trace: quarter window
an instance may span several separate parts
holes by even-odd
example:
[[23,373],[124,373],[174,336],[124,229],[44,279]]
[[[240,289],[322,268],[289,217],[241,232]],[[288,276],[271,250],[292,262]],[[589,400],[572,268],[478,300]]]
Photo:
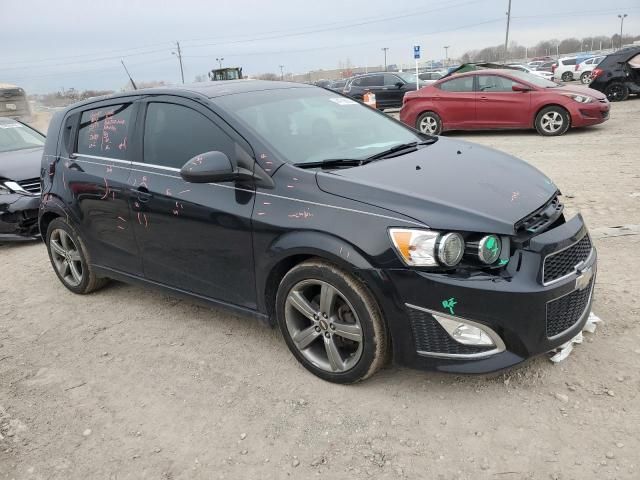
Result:
[[175,168],[180,168],[189,160],[197,155],[211,151],[220,151],[231,157],[233,150],[233,141],[222,130],[206,117],[193,109],[176,104],[153,102],[148,105],[145,122],[144,143],[144,163]]
[[126,159],[129,145],[128,135],[132,118],[132,104],[120,104],[86,111],[82,113],[80,123],[76,153],[80,154],[100,156],[116,159]]
[[438,87],[442,90],[452,92],[473,92],[473,76],[464,76],[466,77],[455,78],[442,83]]

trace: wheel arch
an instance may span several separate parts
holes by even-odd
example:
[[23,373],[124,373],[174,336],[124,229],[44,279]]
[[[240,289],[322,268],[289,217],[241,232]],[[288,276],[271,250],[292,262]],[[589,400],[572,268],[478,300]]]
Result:
[[256,264],[256,271],[262,273],[256,275],[256,286],[258,294],[258,309],[268,315],[270,324],[275,324],[273,317],[275,309],[275,300],[278,287],[283,277],[295,266],[309,259],[314,258],[325,260],[349,272],[354,274],[360,269],[369,269],[374,268],[357,247],[342,239],[326,233],[308,231],[310,232],[291,232],[280,237],[271,244],[268,251],[262,256],[263,260]]

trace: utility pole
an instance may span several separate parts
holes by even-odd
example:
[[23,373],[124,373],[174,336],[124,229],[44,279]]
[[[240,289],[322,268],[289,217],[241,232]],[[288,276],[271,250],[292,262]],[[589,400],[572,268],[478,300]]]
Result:
[[224,58],[222,57],[218,58],[216,58],[216,60],[219,64],[219,68],[222,69],[222,63],[224,60]]
[[279,67],[281,71],[281,80],[284,80],[284,75],[283,73],[284,65],[279,65]]
[[172,54],[176,55],[179,61],[181,76],[182,83],[184,84],[184,76],[182,58],[181,50],[180,45],[178,41],[176,41],[177,52],[172,52]]
[[622,48],[623,44],[622,34],[623,32],[623,26],[624,18],[625,18],[629,15],[625,13],[626,14],[619,14],[618,17],[619,18],[621,19],[620,32],[620,48]]
[[388,47],[384,47],[380,50],[384,51],[384,70],[386,73],[387,69],[387,52],[389,49]]
[[445,49],[445,66],[448,66],[448,49],[451,47],[447,45],[447,46],[442,47]]
[[508,11],[506,12],[507,18],[506,30],[505,43],[504,49],[505,51],[504,63],[506,64],[508,51],[509,29],[510,25],[511,7],[511,0],[509,0],[508,3]]

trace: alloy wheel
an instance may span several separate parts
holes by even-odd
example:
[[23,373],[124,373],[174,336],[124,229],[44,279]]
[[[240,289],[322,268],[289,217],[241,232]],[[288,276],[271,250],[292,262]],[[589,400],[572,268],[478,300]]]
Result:
[[355,366],[361,358],[363,350],[363,334],[362,327],[354,308],[342,293],[335,286],[320,280],[311,279],[298,282],[287,294],[285,309],[285,321],[288,332],[297,350],[310,362],[318,368],[328,372],[337,373],[346,372]]
[[83,270],[81,256],[77,246],[69,234],[65,231],[61,229],[56,229],[51,232],[49,243],[50,250],[54,265],[60,276],[67,284],[73,287],[80,285],[83,279]]
[[564,120],[562,116],[559,112],[555,111],[549,111],[542,116],[541,121],[541,127],[545,132],[550,133],[555,133],[559,131],[563,126]]
[[607,90],[607,96],[610,101],[618,101],[624,97],[624,89],[621,85],[617,85],[616,84],[609,86]]
[[438,125],[437,121],[434,117],[430,116],[425,116],[420,122],[419,126],[419,130],[424,133],[431,134],[435,134],[438,129]]

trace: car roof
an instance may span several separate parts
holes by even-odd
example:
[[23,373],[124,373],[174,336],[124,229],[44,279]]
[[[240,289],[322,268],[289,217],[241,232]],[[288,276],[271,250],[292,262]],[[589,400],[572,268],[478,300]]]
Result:
[[196,95],[211,98],[258,91],[290,89],[297,88],[320,88],[313,85],[293,82],[258,80],[234,80],[203,82],[173,86],[147,88],[128,91],[105,96],[96,97],[70,105],[67,109],[75,108],[106,100],[149,95],[173,95],[184,96],[185,94]]

